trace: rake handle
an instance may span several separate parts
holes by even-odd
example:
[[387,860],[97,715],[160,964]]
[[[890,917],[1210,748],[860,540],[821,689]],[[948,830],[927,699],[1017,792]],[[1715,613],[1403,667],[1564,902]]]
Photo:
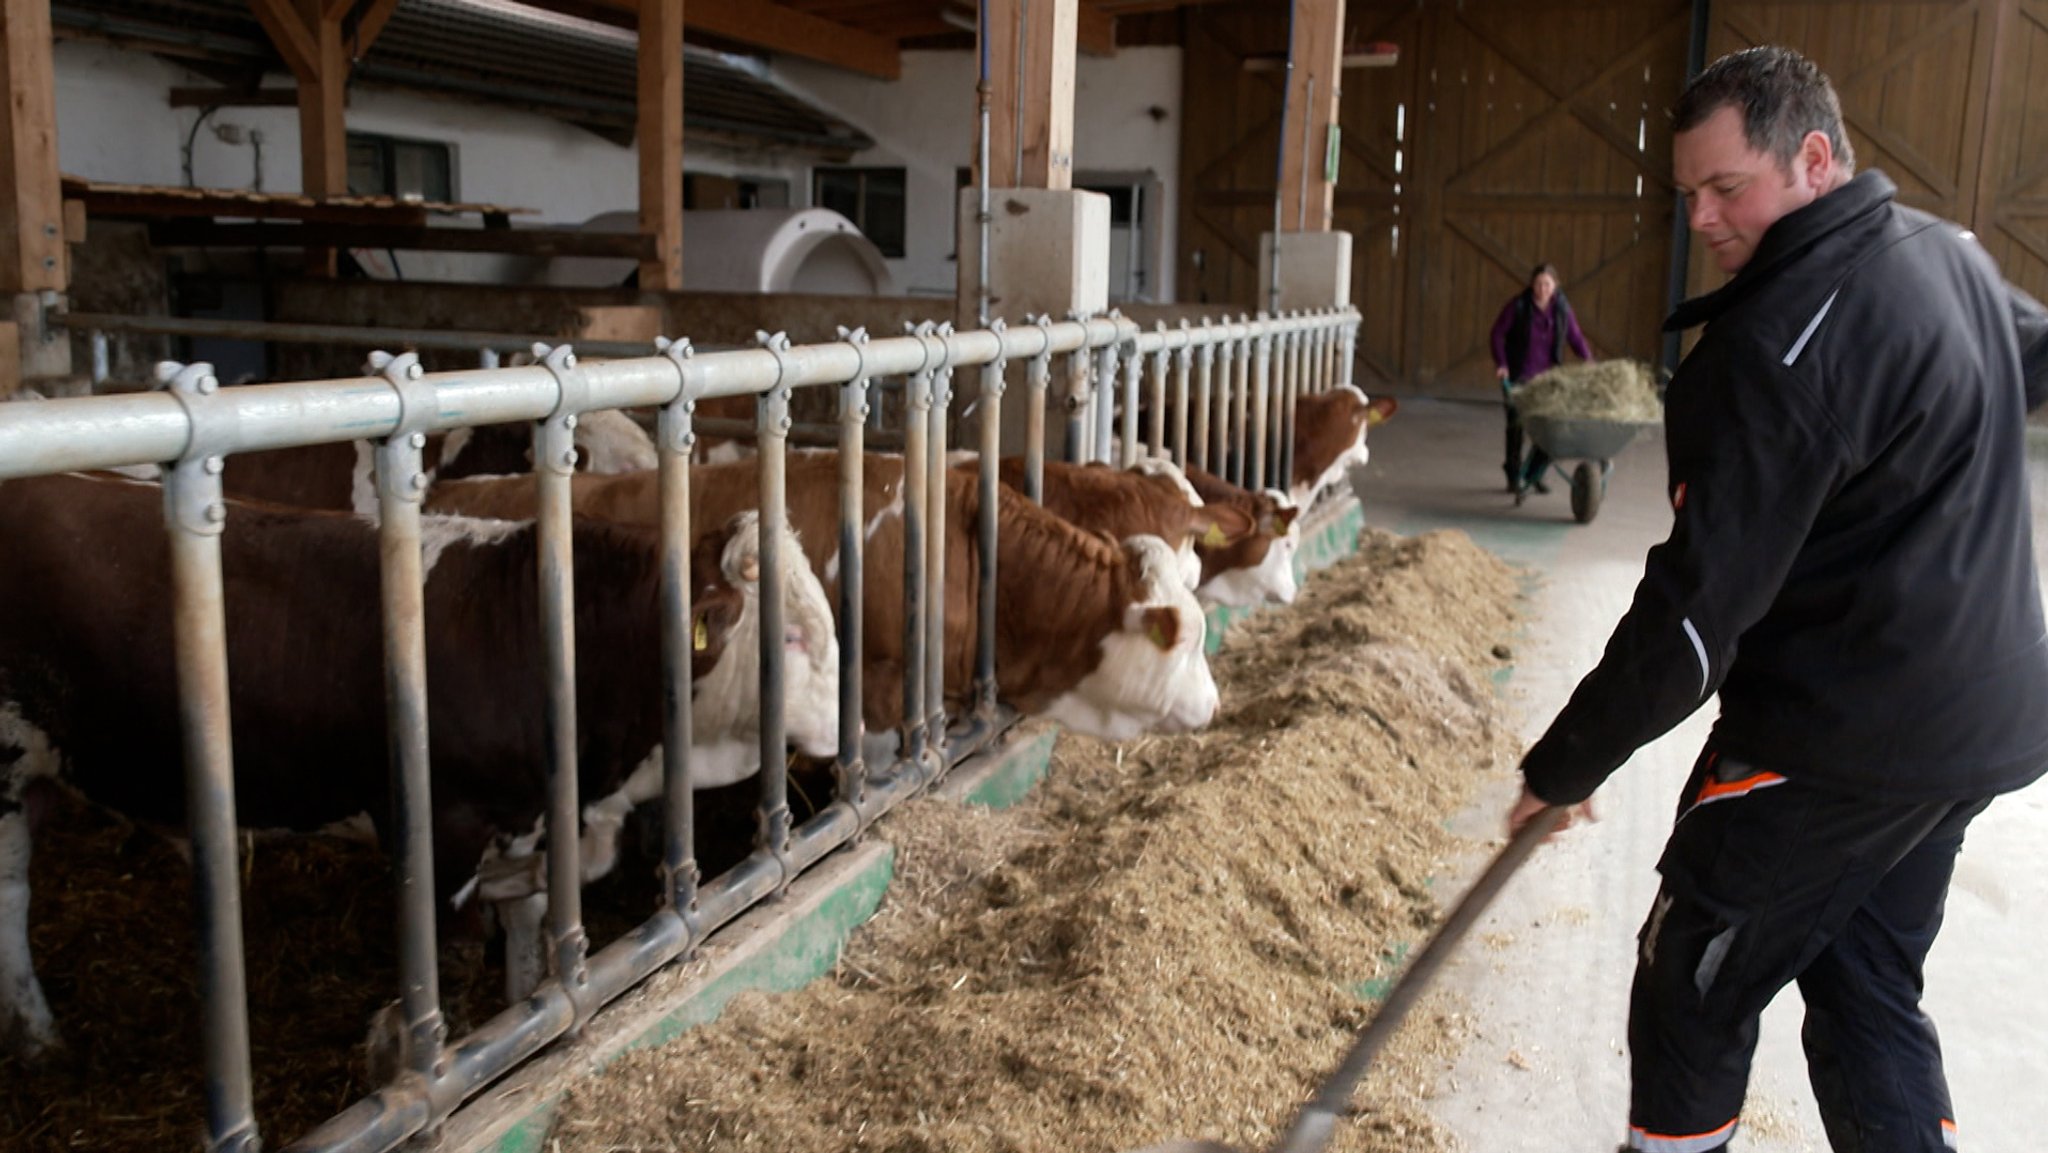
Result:
[[1414,957],[1408,968],[1397,980],[1380,1009],[1360,1033],[1343,1062],[1299,1112],[1274,1149],[1274,1153],[1315,1153],[1328,1143],[1360,1080],[1417,1002],[1453,950],[1540,842],[1560,827],[1569,809],[1553,806],[1539,811],[1511,838]]

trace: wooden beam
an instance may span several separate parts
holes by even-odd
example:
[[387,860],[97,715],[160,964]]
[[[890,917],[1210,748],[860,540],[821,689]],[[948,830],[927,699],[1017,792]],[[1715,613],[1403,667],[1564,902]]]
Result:
[[169,92],[169,107],[177,108],[296,107],[300,99],[296,88],[264,88],[242,89],[223,87],[172,87]]
[[679,291],[683,286],[683,156],[684,152],[683,37],[684,0],[640,0],[637,67],[637,146],[639,169],[639,211],[641,232],[654,239],[656,257],[640,264],[638,283],[646,291]]
[[319,48],[307,24],[293,7],[290,0],[251,0],[251,8],[277,50],[295,77],[303,82],[309,77],[317,76]]
[[1116,18],[1086,0],[1082,0],[1077,11],[1077,47],[1080,52],[1096,57],[1110,57],[1116,54]]
[[1325,164],[1330,133],[1338,122],[1343,60],[1344,0],[1296,0],[1290,56],[1293,65],[1287,83],[1286,112],[1281,131],[1281,223],[1285,231],[1322,232],[1331,228],[1334,186]]
[[312,78],[300,78],[298,98],[303,195],[318,198],[347,195],[347,155],[343,99],[349,67],[338,21],[322,19],[316,31],[318,69]]
[[[0,243],[0,295],[65,289],[63,214],[57,152],[50,0],[5,0],[0,9],[0,74],[12,99],[0,117]],[[6,366],[18,370],[18,362]]]
[[996,187],[1072,188],[1074,77],[1079,0],[990,0],[987,6],[991,96],[989,185]]
[[654,258],[653,240],[638,233],[610,233],[563,229],[480,229],[424,226],[383,226],[265,223],[220,223],[190,219],[154,222],[148,227],[151,245],[162,248],[352,248],[498,253],[534,256],[586,256],[646,261]]
[[[685,27],[757,48],[804,58],[881,79],[894,80],[901,76],[900,52],[895,41],[767,0],[688,0],[683,16]],[[626,11],[637,11],[638,0],[599,0],[603,5]]]
[[398,0],[372,0],[358,20],[352,42],[353,60],[359,60],[367,54],[396,10]]

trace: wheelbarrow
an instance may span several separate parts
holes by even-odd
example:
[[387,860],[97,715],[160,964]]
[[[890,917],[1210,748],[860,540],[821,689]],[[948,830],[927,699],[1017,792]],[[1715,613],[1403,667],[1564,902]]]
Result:
[[[1613,459],[1644,429],[1654,427],[1656,422],[1633,422],[1532,415],[1521,416],[1522,425],[1532,444],[1552,457],[1549,466],[1569,485],[1571,508],[1576,522],[1588,524],[1596,517],[1605,495]],[[1520,507],[1537,478],[1530,477],[1516,490],[1515,503]],[[1567,473],[1564,462],[1578,460],[1577,466]]]

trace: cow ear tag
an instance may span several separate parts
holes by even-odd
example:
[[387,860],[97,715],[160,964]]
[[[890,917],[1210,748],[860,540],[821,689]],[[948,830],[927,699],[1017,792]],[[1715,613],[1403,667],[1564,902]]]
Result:
[[1200,541],[1204,546],[1213,548],[1225,545],[1228,539],[1224,531],[1219,524],[1212,522]]
[[1157,623],[1148,625],[1147,636],[1155,646],[1164,649],[1170,647],[1163,629]]
[[693,646],[696,651],[704,651],[708,646],[708,629],[703,619],[695,621],[693,637]]

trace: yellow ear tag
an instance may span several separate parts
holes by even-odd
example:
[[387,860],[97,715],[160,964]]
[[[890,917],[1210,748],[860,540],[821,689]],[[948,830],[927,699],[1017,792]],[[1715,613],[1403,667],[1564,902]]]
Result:
[[1147,636],[1159,648],[1164,649],[1169,647],[1163,630],[1157,623],[1148,627]]
[[704,651],[708,646],[708,630],[706,625],[701,619],[695,623],[693,638],[693,646],[696,651]]
[[1201,539],[1201,543],[1207,547],[1219,547],[1227,543],[1228,537],[1218,524],[1212,522]]

